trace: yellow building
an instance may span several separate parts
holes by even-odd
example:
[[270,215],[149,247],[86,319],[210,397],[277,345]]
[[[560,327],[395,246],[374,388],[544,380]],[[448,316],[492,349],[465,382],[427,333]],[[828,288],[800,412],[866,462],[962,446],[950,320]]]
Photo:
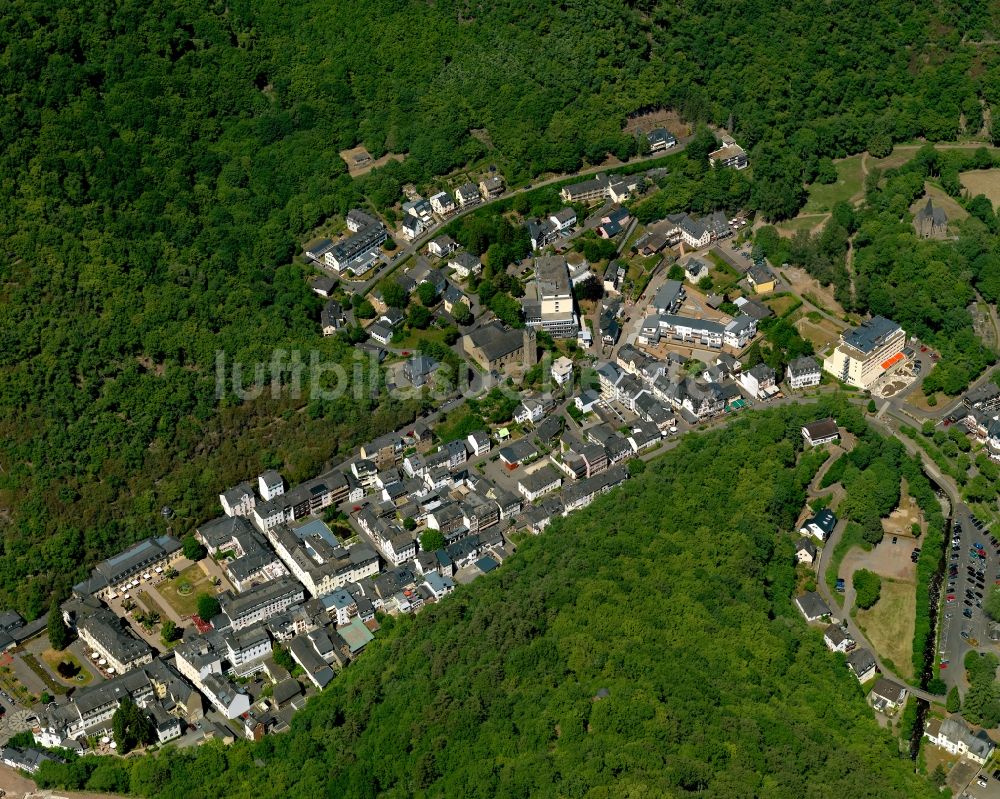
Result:
[[846,331],[841,335],[841,342],[824,360],[823,369],[843,382],[867,390],[887,371],[904,358],[902,351],[905,344],[906,334],[898,324],[879,315],[854,329]]
[[774,291],[776,284],[776,277],[764,264],[755,264],[749,270],[747,276],[748,282],[756,294],[762,294]]

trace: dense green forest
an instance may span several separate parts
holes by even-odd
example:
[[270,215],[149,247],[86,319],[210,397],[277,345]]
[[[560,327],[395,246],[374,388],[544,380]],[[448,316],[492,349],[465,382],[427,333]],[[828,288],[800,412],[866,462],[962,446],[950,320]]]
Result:
[[[272,349],[317,347],[324,359],[347,362],[349,347],[315,336],[319,305],[292,259],[299,242],[324,219],[366,200],[379,209],[396,202],[405,180],[426,187],[434,176],[463,165],[497,163],[511,182],[635,152],[636,140],[622,133],[627,114],[668,106],[690,121],[729,124],[753,152],[756,182],[716,186],[776,217],[788,213],[822,159],[923,135],[938,141],[978,127],[984,106],[997,107],[1000,67],[990,48],[970,47],[993,25],[988,4],[853,2],[831,6],[817,1],[720,3],[593,0],[556,6],[537,0],[483,4],[468,2],[222,2],[8,0],[0,17],[0,236],[4,240],[0,268],[0,602],[35,617],[94,561],[134,539],[167,528],[159,508],[174,508],[173,530],[182,532],[215,510],[215,493],[269,465],[298,480],[362,439],[401,423],[413,411],[370,398],[310,403],[304,398],[215,399],[215,353],[249,364],[270,361]],[[410,157],[353,182],[337,152],[359,142],[374,154],[405,152]]]
[[253,744],[213,745],[136,759],[81,759],[67,766],[42,766],[41,783],[185,798],[196,784],[199,797],[497,797],[740,797],[930,797],[933,789],[918,776],[890,732],[879,728],[843,658],[826,651],[817,629],[808,629],[789,601],[795,585],[792,527],[825,452],[801,452],[800,424],[829,412],[858,433],[865,425],[857,411],[830,403],[748,413],[724,430],[688,437],[613,494],[527,540],[504,566],[415,617],[388,620],[370,648],[294,719],[292,732]]

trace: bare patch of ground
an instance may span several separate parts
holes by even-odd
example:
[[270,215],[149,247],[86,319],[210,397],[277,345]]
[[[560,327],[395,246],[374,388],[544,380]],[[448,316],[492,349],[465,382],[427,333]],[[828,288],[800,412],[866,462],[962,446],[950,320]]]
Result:
[[882,520],[883,530],[887,536],[904,536],[908,538],[913,538],[912,529],[914,523],[918,525],[922,535],[926,533],[927,525],[922,511],[914,498],[909,494],[906,479],[901,482],[901,493],[899,506],[886,518]]
[[[340,156],[346,163],[351,178],[359,177],[369,173],[373,169],[383,166],[391,160],[402,162],[406,158],[405,154],[388,153],[378,159],[372,159],[365,147],[360,146],[341,151]],[[358,157],[362,158],[359,162]]]
[[782,266],[780,270],[781,274],[786,277],[793,291],[807,301],[812,302],[804,295],[809,295],[819,301],[820,310],[842,318],[845,312],[835,298],[833,286],[823,286],[813,277],[800,267],[792,266]]
[[663,109],[631,117],[627,120],[624,131],[634,135],[640,132],[647,132],[655,128],[663,127],[679,138],[688,136],[692,132],[689,124],[682,122],[678,114],[674,111]]

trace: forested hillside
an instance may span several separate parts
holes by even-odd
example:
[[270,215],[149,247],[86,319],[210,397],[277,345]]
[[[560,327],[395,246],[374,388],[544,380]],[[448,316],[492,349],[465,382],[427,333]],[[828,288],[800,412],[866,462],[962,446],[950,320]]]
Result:
[[[331,454],[405,420],[412,411],[366,399],[322,404],[287,397],[244,403],[214,398],[215,353],[250,363],[270,360],[273,348],[318,347],[324,359],[349,359],[346,346],[316,337],[318,306],[291,260],[299,242],[319,222],[368,198],[378,208],[397,200],[402,181],[418,182],[479,158],[497,163],[512,181],[634,151],[635,141],[621,132],[627,113],[672,106],[692,122],[729,123],[752,150],[757,175],[750,201],[770,216],[789,214],[819,159],[919,135],[942,140],[981,123],[983,105],[996,106],[1000,74],[992,49],[963,46],[989,29],[988,4],[858,2],[633,2],[598,0],[557,5],[537,0],[498,2],[216,2],[7,0],[0,15],[0,238],[0,556],[0,602],[34,616],[98,558],[165,526],[160,506],[176,510],[175,532],[213,512],[216,492],[266,466],[280,466],[293,481],[314,472]],[[374,153],[407,152],[409,159],[352,182],[337,152],[359,142]]]
[[792,608],[794,537],[787,533],[806,498],[804,489],[825,455],[801,452],[800,424],[828,411],[857,432],[864,423],[855,410],[806,406],[747,414],[724,431],[689,437],[622,488],[528,540],[502,568],[413,617],[388,622],[369,649],[293,720],[293,732],[227,748],[214,745],[134,759],[84,759],[65,767],[43,767],[42,782],[184,799],[196,785],[198,797],[296,798],[301,797],[609,797],[765,797],[772,799],[830,796],[914,799],[935,794],[899,753],[898,742],[877,724],[842,656],[831,654]]

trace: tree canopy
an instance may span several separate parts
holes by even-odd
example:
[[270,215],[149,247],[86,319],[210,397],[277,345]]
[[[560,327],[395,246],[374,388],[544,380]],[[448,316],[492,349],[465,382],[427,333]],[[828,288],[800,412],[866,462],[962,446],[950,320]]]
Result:
[[503,566],[414,617],[384,618],[382,630],[366,651],[293,719],[290,733],[223,748],[210,744],[145,758],[42,766],[41,783],[87,784],[100,767],[117,770],[117,779],[138,795],[180,799],[197,784],[199,795],[277,797],[533,796],[753,796],[790,799],[821,793],[863,799],[919,798],[937,794],[902,755],[892,732],[880,728],[842,657],[826,650],[818,630],[807,627],[793,606],[795,521],[825,452],[802,449],[801,424],[828,412],[859,433],[864,424],[858,411],[830,403],[748,412],[721,431],[690,435],[624,486],[570,517],[555,520],[541,537],[527,537]]

